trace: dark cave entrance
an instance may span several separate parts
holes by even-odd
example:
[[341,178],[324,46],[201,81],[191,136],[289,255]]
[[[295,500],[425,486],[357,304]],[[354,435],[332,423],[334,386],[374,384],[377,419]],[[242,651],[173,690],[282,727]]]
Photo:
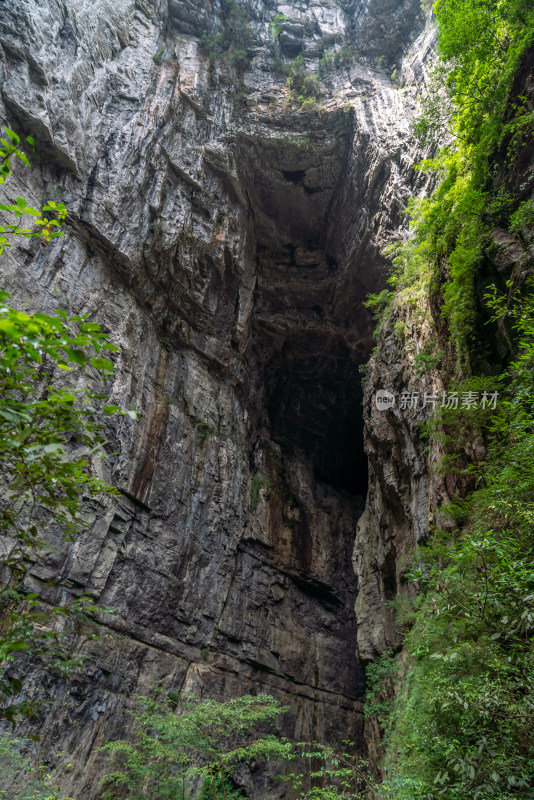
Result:
[[353,494],[365,497],[367,490],[368,471],[363,442],[363,395],[358,365],[352,361],[349,348],[341,337],[331,337],[320,331],[305,331],[288,335],[282,348],[265,367],[267,405],[272,437],[285,449],[291,451],[297,448],[311,458],[316,476],[320,480]]
[[366,363],[371,353],[373,322],[362,301],[370,291],[375,291],[383,278],[381,260],[370,243],[371,231],[365,228],[368,209],[358,210],[361,199],[357,197],[358,187],[351,179],[349,164],[353,135],[351,114],[342,113],[328,117],[328,126],[295,134],[290,138],[273,137],[263,140],[243,138],[240,142],[239,163],[253,218],[257,272],[253,336],[255,360],[259,364],[271,436],[286,452],[304,454],[311,461],[318,480],[357,496],[366,496],[369,470],[363,444],[363,393],[360,366]]

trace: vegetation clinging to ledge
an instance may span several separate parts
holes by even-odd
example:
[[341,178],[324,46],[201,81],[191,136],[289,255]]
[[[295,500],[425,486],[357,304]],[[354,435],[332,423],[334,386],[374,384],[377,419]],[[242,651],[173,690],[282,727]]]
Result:
[[[445,358],[448,375],[455,371],[458,391],[498,389],[500,406],[493,412],[466,417],[466,409],[452,410],[433,421],[426,432],[441,438],[448,456],[441,469],[461,476],[472,492],[450,504],[447,531],[436,530],[428,546],[416,554],[411,575],[420,592],[410,611],[404,608],[402,622],[406,630],[407,674],[391,709],[374,709],[385,729],[385,782],[373,796],[393,800],[424,800],[444,797],[453,800],[508,800],[531,797],[534,784],[534,753],[531,732],[534,721],[534,665],[532,645],[534,633],[533,507],[534,419],[534,285],[524,278],[506,284],[507,297],[491,287],[484,266],[493,227],[529,240],[533,230],[528,200],[523,199],[528,177],[519,190],[505,191],[498,177],[498,164],[513,170],[534,129],[534,119],[527,97],[511,97],[511,89],[534,43],[534,8],[526,1],[439,0],[436,6],[439,60],[433,86],[416,129],[421,138],[439,137],[448,130],[454,141],[421,169],[434,169],[441,183],[430,199],[411,204],[414,240],[396,246],[392,289],[371,298],[370,304],[381,313],[382,323],[391,323],[393,312],[422,299],[426,308],[439,306],[448,327],[451,349]],[[493,312],[491,324],[513,323],[508,337],[513,359],[497,378],[471,375],[484,370],[478,312],[485,286],[484,308]],[[479,439],[485,454],[472,461],[466,455]]]
[[323,94],[323,88],[317,75],[308,71],[306,68],[303,52],[291,62],[287,79],[287,85],[289,89],[289,100],[291,104],[300,106],[300,110],[307,110],[318,106],[318,102]]
[[227,4],[227,13],[222,31],[202,35],[200,44],[201,52],[208,56],[212,65],[219,58],[227,61],[238,70],[243,70],[250,64],[255,40],[254,33],[246,11],[242,5],[235,0],[230,0]]

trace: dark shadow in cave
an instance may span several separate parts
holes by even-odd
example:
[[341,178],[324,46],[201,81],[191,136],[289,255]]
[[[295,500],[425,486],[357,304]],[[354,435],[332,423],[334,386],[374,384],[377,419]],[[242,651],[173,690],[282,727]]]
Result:
[[372,234],[365,221],[372,216],[361,204],[361,186],[352,178],[350,166],[353,120],[351,114],[330,115],[322,128],[303,140],[242,138],[238,161],[251,207],[256,241],[257,277],[253,334],[255,358],[263,373],[265,400],[272,438],[287,452],[304,452],[311,459],[317,479],[358,496],[366,496],[368,473],[363,444],[363,394],[359,367],[368,360],[372,347],[372,320],[361,302],[370,291],[375,291],[384,279],[380,258],[370,243]]
[[265,368],[267,403],[272,438],[288,451],[298,447],[310,456],[318,479],[355,495],[365,496],[367,491],[368,469],[363,443],[363,414],[361,382],[357,364],[352,361],[349,349],[341,337],[336,340],[316,332],[309,333],[305,331],[287,338],[282,349]]

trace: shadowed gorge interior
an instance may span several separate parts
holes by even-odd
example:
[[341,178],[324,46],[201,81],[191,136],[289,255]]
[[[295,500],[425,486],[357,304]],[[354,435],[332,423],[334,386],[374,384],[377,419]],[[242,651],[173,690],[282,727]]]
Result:
[[293,140],[273,138],[243,144],[245,178],[255,226],[257,271],[253,343],[264,371],[265,403],[273,439],[289,452],[303,452],[311,459],[317,479],[363,497],[367,489],[367,462],[363,448],[362,384],[359,366],[368,360],[372,346],[370,317],[361,303],[371,284],[380,282],[377,264],[362,263],[360,271],[354,269],[355,254],[341,234],[347,220],[339,212],[339,198],[348,195],[345,202],[357,204],[346,185],[348,159],[353,125],[352,114],[342,112],[323,129]]
[[367,462],[363,448],[362,390],[356,364],[350,360],[350,351],[342,339],[333,342],[320,331],[297,333],[287,338],[282,349],[266,367],[266,383],[268,398],[268,409],[273,438],[286,448],[298,447],[310,456],[318,479],[356,495],[365,496],[367,489]]

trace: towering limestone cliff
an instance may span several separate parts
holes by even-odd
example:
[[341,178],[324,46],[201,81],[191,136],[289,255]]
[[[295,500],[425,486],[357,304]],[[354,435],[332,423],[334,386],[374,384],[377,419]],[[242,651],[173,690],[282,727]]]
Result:
[[[69,683],[32,667],[31,696],[51,701],[30,727],[40,732],[42,755],[60,750],[75,769],[58,768],[57,779],[78,800],[97,798],[101,765],[98,746],[121,730],[128,697],[154,684],[224,697],[262,690],[281,698],[292,709],[285,722],[287,735],[333,743],[349,737],[363,744],[363,664],[397,639],[385,602],[397,591],[399,556],[427,531],[428,485],[410,427],[380,432],[387,419],[375,415],[364,430],[360,366],[371,356],[373,323],[361,300],[385,284],[384,244],[403,233],[405,199],[425,192],[425,179],[412,170],[419,156],[410,126],[433,44],[433,29],[418,0],[306,0],[289,4],[258,0],[242,2],[252,37],[249,64],[237,65],[226,54],[209,56],[210,41],[228,25],[229,3],[185,0],[4,0],[0,17],[0,115],[15,131],[35,137],[34,169],[18,168],[7,192],[37,203],[44,197],[65,202],[70,214],[66,236],[46,247],[33,239],[3,254],[2,284],[19,308],[89,314],[118,346],[111,401],[139,409],[140,421],[109,422],[110,456],[105,473],[121,496],[87,506],[84,534],[74,543],[54,542],[56,549],[32,569],[30,584],[50,603],[65,602],[49,580],[59,580],[72,597],[86,591],[104,610],[97,642],[80,631],[74,652],[85,661]],[[301,52],[305,70],[321,78],[318,102],[292,104],[284,73]],[[266,796],[281,790],[260,773],[248,776],[247,790]],[[277,13],[285,15],[278,35],[268,25]]]

